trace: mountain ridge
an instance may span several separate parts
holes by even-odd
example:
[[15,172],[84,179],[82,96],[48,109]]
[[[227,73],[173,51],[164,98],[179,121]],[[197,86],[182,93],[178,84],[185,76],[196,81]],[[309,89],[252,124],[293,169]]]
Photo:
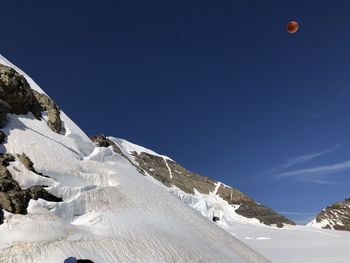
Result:
[[346,200],[336,202],[333,204],[328,206],[319,213],[308,225],[318,228],[338,230],[345,231],[350,231],[350,198],[344,199]]
[[[197,192],[201,194],[212,194],[217,195],[229,204],[230,206],[235,207],[235,213],[244,217],[256,219],[264,225],[281,227],[285,224],[296,225],[293,221],[281,215],[269,208],[260,204],[237,189],[226,185],[224,183],[216,181],[206,176],[191,172],[165,155],[161,155],[141,146],[134,144],[122,139],[111,137],[107,137],[103,135],[97,135],[90,138],[99,146],[106,147],[111,146],[117,152],[123,154],[124,158],[128,158],[130,162],[134,163],[145,174],[149,175],[166,186],[169,187],[175,186],[187,194],[193,195]],[[210,218],[214,218],[214,214]]]

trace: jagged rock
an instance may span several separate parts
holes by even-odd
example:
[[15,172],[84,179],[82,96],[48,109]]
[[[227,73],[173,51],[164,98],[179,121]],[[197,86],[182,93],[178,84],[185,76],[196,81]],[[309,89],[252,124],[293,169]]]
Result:
[[[63,200],[47,192],[44,188],[44,186],[34,186],[27,189],[21,189],[17,182],[13,178],[11,174],[7,168],[10,162],[15,160],[14,156],[10,154],[2,154],[0,157],[0,207],[12,213],[21,214],[27,214],[27,209],[30,199],[36,200],[40,198],[48,201],[59,202]],[[25,166],[29,170],[35,171],[34,165],[28,157],[24,154],[20,155],[17,156]]]
[[22,154],[17,154],[17,156],[22,164],[29,170],[35,172],[34,165],[33,163],[28,156],[27,157],[24,153]]
[[[18,191],[14,190],[7,192],[7,193],[12,205],[12,210],[8,210],[10,212],[12,213],[19,214],[27,214],[27,209],[29,202],[31,198],[29,191],[23,190]],[[4,207],[6,211],[8,209],[5,208],[6,207]]]
[[31,197],[31,199],[32,199],[36,200],[40,198],[46,200],[46,201],[59,202],[63,201],[62,199],[51,194],[47,192],[44,188],[44,186],[34,186],[27,189],[28,190]]
[[33,93],[33,91],[28,83],[25,78],[15,70],[13,68],[0,64],[0,123],[2,126],[5,122],[6,113],[22,114],[26,114],[31,111],[35,117],[39,119],[41,118],[41,112],[39,104]]
[[[175,162],[169,159],[143,152],[140,153],[134,152],[133,155],[136,161],[143,170],[160,182],[169,187],[173,185],[185,192],[190,194],[194,194],[194,189],[203,194],[208,194],[214,191],[218,182],[204,176],[189,171]],[[288,224],[295,225],[295,223],[287,218],[275,212],[271,209],[255,202],[255,201],[241,192],[237,189],[221,184],[217,190],[217,194],[231,205],[240,205],[236,212],[241,215],[248,218],[256,218],[262,223],[268,225],[275,225],[278,227],[283,227],[283,224]]]
[[51,130],[57,133],[59,133],[61,129],[61,125],[60,110],[57,104],[49,97],[45,94],[40,93],[34,90],[33,91],[34,95],[38,102],[42,110],[47,111],[48,115],[48,125]]
[[41,176],[48,178],[50,178],[50,177],[45,175],[42,173],[38,172],[35,170],[33,162],[32,162],[28,156],[23,153],[24,154],[17,154],[17,156],[22,164],[30,171],[31,171]]
[[14,209],[14,208],[11,200],[8,194],[3,192],[0,192],[0,206],[4,209],[10,212],[15,210]]
[[0,178],[0,192],[8,192],[12,190],[18,191],[21,190],[21,189],[16,181],[11,178]]
[[322,228],[328,229],[332,229],[346,231],[350,231],[350,198],[348,198],[343,201],[337,202],[332,205],[329,206],[318,214],[315,219],[316,223],[317,224],[321,224]]
[[32,89],[26,79],[13,68],[0,64],[0,128],[6,123],[6,113],[22,114],[26,114],[31,111],[37,119],[40,119],[42,110],[47,111],[48,115],[48,125],[53,132],[59,133],[61,129],[60,111],[56,103],[50,98],[46,94],[42,94]]
[[5,167],[9,165],[9,163],[15,161],[15,157],[11,154],[7,153],[3,154],[0,154],[0,164],[5,166]]

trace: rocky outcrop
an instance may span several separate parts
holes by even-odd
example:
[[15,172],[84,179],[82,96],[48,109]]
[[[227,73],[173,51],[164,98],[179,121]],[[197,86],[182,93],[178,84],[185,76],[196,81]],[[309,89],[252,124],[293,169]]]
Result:
[[90,137],[90,139],[94,142],[97,147],[107,147],[111,146],[114,152],[119,154],[126,158],[127,158],[116,144],[105,136],[106,135],[101,134],[94,136]]
[[[210,192],[214,192],[218,182],[207,177],[191,172],[172,160],[158,156],[152,155],[144,152],[138,153],[134,152],[133,155],[136,161],[141,168],[157,180],[169,187],[173,185],[185,192],[190,194],[194,194],[194,189],[203,194],[209,194]],[[275,225],[278,227],[283,227],[283,224],[288,224],[295,225],[295,223],[287,218],[275,212],[271,209],[255,202],[252,198],[248,197],[237,189],[221,184],[216,191],[216,193],[231,205],[237,205],[236,213],[248,218],[256,218],[262,223],[268,225]]]
[[324,210],[319,213],[311,224],[313,226],[318,226],[326,229],[330,229],[346,231],[350,231],[350,198],[348,198],[343,201],[337,202],[331,205],[326,207]]
[[33,91],[34,95],[38,102],[42,110],[47,111],[48,116],[48,120],[47,124],[51,130],[57,133],[60,133],[61,129],[60,109],[59,108],[57,104],[50,98],[45,94],[40,93],[34,90]]
[[[52,195],[45,190],[44,186],[34,186],[23,190],[13,178],[7,167],[10,163],[15,160],[15,157],[9,154],[1,154],[0,157],[0,207],[12,213],[21,214],[27,214],[27,209],[30,199],[36,200],[40,198],[44,199],[48,201],[58,202],[62,201],[62,199]],[[29,167],[33,166],[32,162],[29,166]]]
[[26,79],[13,68],[0,64],[0,128],[6,123],[6,113],[19,114],[26,114],[30,112],[38,119],[42,118],[41,111],[47,111],[48,115],[48,125],[53,132],[59,133],[61,129],[60,111],[56,103],[45,94],[42,94],[32,89]]
[[26,114],[31,111],[35,117],[39,119],[41,116],[41,112],[39,104],[36,99],[30,86],[25,78],[20,74],[12,68],[4,65],[0,64],[0,97],[1,117],[0,122],[3,124],[5,120],[4,117],[7,113],[22,114]]
[[113,151],[114,152],[121,155],[123,157],[131,163],[140,173],[144,174],[144,170],[143,170],[128,158],[114,142],[109,139],[104,135],[102,134],[98,134],[100,135],[91,136],[90,139],[94,142],[97,147],[112,147]]
[[33,172],[44,177],[50,178],[48,176],[44,175],[43,174],[36,171],[34,167],[34,164],[26,154],[22,153],[23,154],[17,154],[17,156],[20,161],[28,170]]

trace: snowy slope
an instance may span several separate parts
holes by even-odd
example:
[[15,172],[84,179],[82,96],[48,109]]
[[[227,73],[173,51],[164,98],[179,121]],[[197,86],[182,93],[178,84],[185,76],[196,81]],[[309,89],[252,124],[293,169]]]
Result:
[[[95,147],[85,134],[61,111],[61,116],[66,132],[63,136],[48,129],[45,118],[39,121],[30,113],[26,115],[7,115],[8,123],[2,130],[6,136],[6,140],[2,146],[2,151],[14,154],[26,154],[34,164],[36,171],[49,177],[41,176],[28,170],[17,160],[8,167],[13,177],[23,189],[35,185],[46,185],[49,192],[62,198],[64,202],[49,202],[42,199],[30,201],[27,215],[13,214],[5,211],[5,221],[0,227],[0,262],[45,262],[58,263],[69,257],[88,258],[97,263],[138,262],[269,262],[249,247],[199,214],[163,189],[148,180],[128,161],[108,148]],[[32,88],[42,92],[40,88],[27,76],[25,75]],[[0,58],[0,63],[10,65],[4,58]]]
[[[206,195],[195,191],[194,195],[186,193],[175,187],[168,187],[156,180],[150,176],[146,177],[160,187],[168,191],[210,220],[215,216],[219,217],[217,224],[222,228],[250,246],[274,262],[278,263],[282,262],[291,263],[314,263],[322,262],[343,263],[350,262],[350,233],[342,231],[337,231],[318,229],[308,226],[295,226],[287,225],[283,228],[269,227],[262,224],[256,219],[249,219],[238,214],[235,211],[237,207],[232,206],[218,196],[216,192],[218,185],[213,192]],[[112,137],[108,137],[120,147],[124,154],[129,154],[128,158],[132,159],[136,157],[133,154],[134,148],[123,149],[124,142],[125,140]],[[137,147],[134,151],[141,148]]]
[[295,224],[290,220],[280,215],[271,209],[258,203],[237,189],[231,187],[199,174],[193,173],[180,165],[170,158],[152,151],[144,147],[133,144],[123,139],[112,137],[105,137],[101,135],[91,138],[100,145],[97,141],[110,140],[109,144],[113,143],[114,149],[120,151],[127,158],[144,172],[151,179],[155,179],[163,184],[167,190],[211,220],[215,217],[215,220],[226,221],[224,220],[234,218],[239,221],[249,222],[255,224],[265,224],[265,225],[282,227],[289,224]]

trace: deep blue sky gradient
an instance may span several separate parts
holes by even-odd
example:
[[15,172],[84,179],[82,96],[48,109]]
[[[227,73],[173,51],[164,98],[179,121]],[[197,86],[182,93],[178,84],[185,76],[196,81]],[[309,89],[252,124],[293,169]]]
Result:
[[[262,1],[258,0],[204,1],[179,0],[175,1],[37,1],[9,1],[1,4],[1,32],[0,53],[29,74],[89,136],[99,133],[123,138],[170,156],[189,169],[214,178],[236,187],[260,202],[282,212],[292,212],[288,216],[302,222],[329,204],[349,197],[350,169],[335,172],[322,176],[323,184],[304,176],[279,178],[278,173],[339,163],[350,159],[350,22],[349,18],[350,2],[345,0],[329,1]],[[342,145],[318,157],[280,171],[275,169],[291,158],[324,151],[338,144]],[[293,19],[300,22],[300,31],[292,36],[285,31],[286,22]]]

